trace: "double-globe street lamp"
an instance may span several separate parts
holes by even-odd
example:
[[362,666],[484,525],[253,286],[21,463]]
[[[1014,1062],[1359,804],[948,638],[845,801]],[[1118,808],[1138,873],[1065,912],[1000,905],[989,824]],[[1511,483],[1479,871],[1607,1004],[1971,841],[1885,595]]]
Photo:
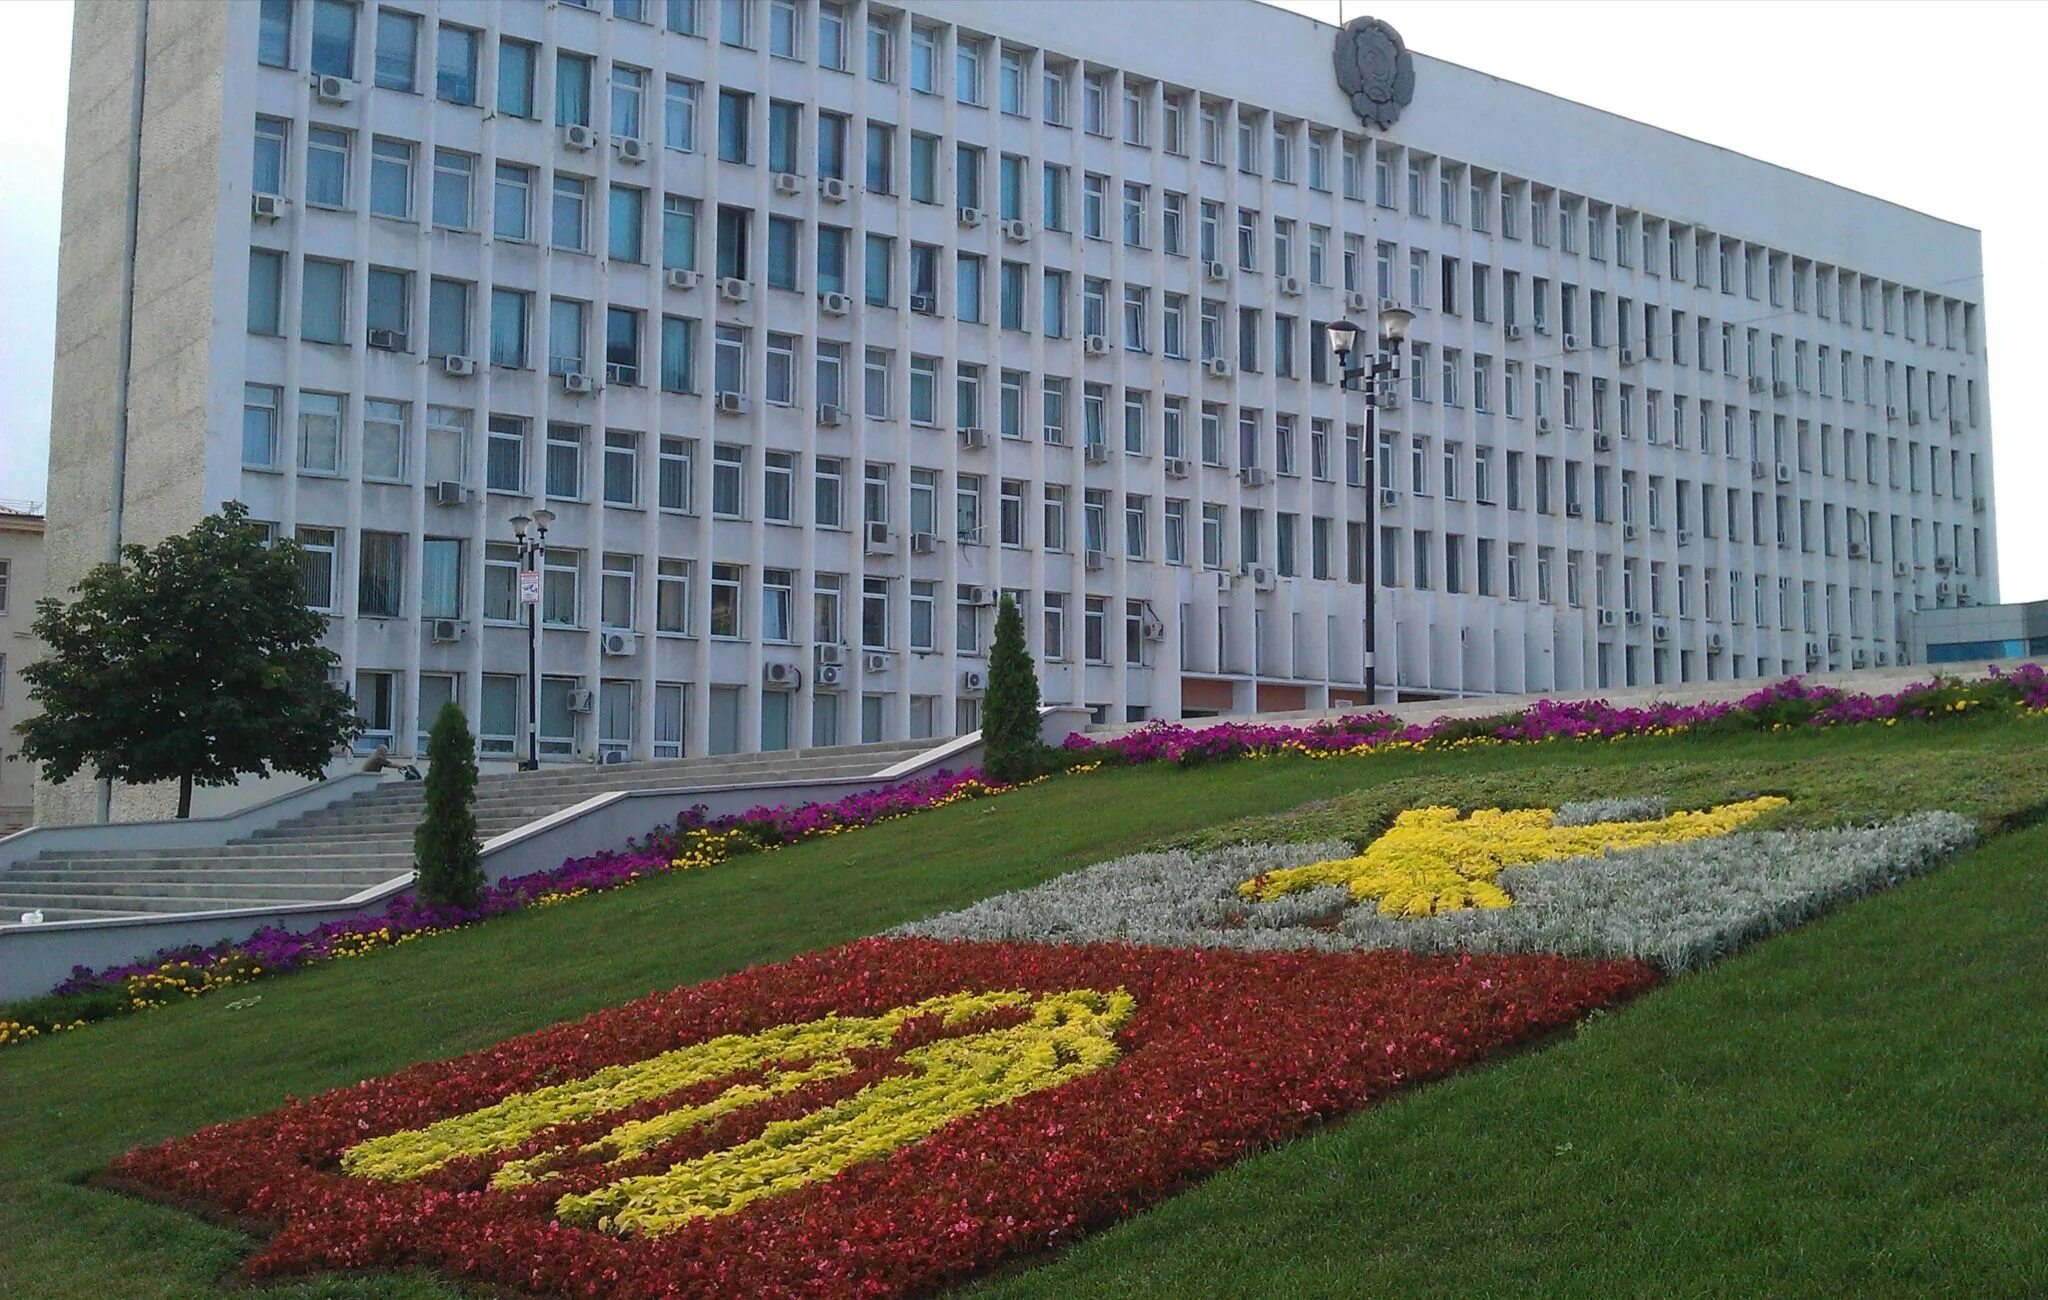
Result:
[[527,724],[528,756],[519,768],[530,771],[538,769],[538,714],[540,703],[540,684],[537,667],[546,537],[556,515],[542,507],[531,515],[517,514],[510,521],[519,550],[518,598],[525,609],[529,635],[528,656],[528,719]]
[[1397,306],[1385,306],[1377,316],[1377,340],[1369,359],[1354,367],[1349,363],[1357,351],[1362,327],[1345,319],[1326,325],[1326,334],[1340,371],[1339,386],[1364,392],[1366,400],[1362,455],[1366,498],[1366,522],[1363,557],[1367,590],[1364,631],[1365,642],[1364,671],[1368,706],[1377,705],[1376,650],[1377,562],[1376,558],[1378,485],[1375,481],[1377,461],[1376,413],[1382,397],[1399,378],[1399,353],[1415,313]]

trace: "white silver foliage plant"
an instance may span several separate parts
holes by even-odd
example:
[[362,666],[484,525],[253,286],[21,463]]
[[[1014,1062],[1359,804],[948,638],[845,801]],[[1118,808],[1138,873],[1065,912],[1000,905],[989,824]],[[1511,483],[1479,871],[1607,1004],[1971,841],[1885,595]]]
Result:
[[1552,824],[1559,826],[1577,826],[1619,821],[1643,821],[1663,818],[1669,812],[1668,801],[1656,796],[1606,798],[1563,803],[1556,808]]

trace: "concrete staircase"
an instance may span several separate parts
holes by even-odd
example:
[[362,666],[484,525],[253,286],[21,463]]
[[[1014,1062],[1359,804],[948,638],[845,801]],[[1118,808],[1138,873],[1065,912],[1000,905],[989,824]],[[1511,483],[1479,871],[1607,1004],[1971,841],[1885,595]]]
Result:
[[[412,836],[421,816],[424,791],[419,781],[392,781],[353,798],[224,845],[190,848],[47,851],[0,874],[0,921],[16,921],[24,912],[41,911],[45,922],[338,902],[406,875],[413,867]],[[564,766],[482,776],[475,804],[480,839],[486,841],[606,792],[630,790],[686,789],[870,776],[923,752],[937,742],[921,740],[805,751],[707,757],[597,766]],[[684,793],[665,817],[681,811],[692,802]]]

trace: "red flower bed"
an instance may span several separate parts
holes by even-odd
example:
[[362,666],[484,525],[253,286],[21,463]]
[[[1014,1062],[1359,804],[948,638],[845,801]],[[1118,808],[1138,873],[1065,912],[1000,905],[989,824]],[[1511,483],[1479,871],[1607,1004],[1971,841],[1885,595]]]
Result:
[[[253,1276],[413,1264],[533,1293],[591,1297],[896,1295],[925,1292],[1122,1217],[1240,1156],[1648,989],[1657,977],[1646,964],[1542,957],[1419,956],[1402,952],[1274,953],[872,939],[637,1001],[450,1061],[425,1064],[122,1157],[109,1171],[119,1184],[274,1226],[278,1235],[248,1266]],[[343,1174],[340,1155],[364,1140],[467,1114],[504,1099],[727,1034],[749,1034],[834,1013],[870,1016],[960,990],[1050,992],[1126,989],[1137,1009],[1114,1035],[1122,1056],[1111,1066],[950,1122],[931,1136],[827,1178],[655,1236],[621,1235],[557,1222],[551,1193],[489,1186],[492,1170],[536,1145],[454,1160],[421,1178],[392,1182]],[[751,1138],[767,1123],[828,1106],[875,1079],[903,1071],[881,1054],[857,1061],[857,1073],[781,1095],[657,1153],[662,1168]],[[629,1118],[702,1102],[728,1084],[757,1081],[756,1070],[624,1109]],[[929,1020],[906,1024],[897,1046],[988,1026],[946,1030]],[[563,1135],[585,1141],[619,1116],[565,1125]]]

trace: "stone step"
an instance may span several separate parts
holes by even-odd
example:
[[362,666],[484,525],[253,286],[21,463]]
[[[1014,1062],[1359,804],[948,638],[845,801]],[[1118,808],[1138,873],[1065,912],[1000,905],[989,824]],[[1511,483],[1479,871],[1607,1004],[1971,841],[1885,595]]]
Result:
[[354,879],[323,882],[299,882],[258,879],[209,882],[177,881],[133,877],[103,880],[11,881],[0,893],[0,907],[26,896],[66,895],[83,903],[91,899],[144,896],[185,898],[195,905],[188,910],[205,910],[219,899],[262,899],[274,901],[336,901],[406,874],[374,871]]
[[48,921],[58,911],[90,910],[100,915],[117,916],[211,911],[276,906],[281,902],[298,901],[258,897],[211,897],[199,899],[184,895],[156,894],[96,895],[82,897],[65,891],[37,892],[0,892],[0,917],[40,909]]
[[20,923],[22,912],[39,911],[45,924],[63,921],[109,919],[137,915],[133,910],[108,910],[99,908],[47,905],[17,908],[0,906],[0,925],[12,925]]
[[146,873],[123,869],[99,871],[41,872],[16,871],[0,878],[0,889],[44,892],[69,888],[97,890],[104,886],[149,886],[144,892],[167,892],[200,886],[301,885],[342,896],[403,873],[387,867],[372,869],[346,869],[239,871],[206,871],[170,870]]

